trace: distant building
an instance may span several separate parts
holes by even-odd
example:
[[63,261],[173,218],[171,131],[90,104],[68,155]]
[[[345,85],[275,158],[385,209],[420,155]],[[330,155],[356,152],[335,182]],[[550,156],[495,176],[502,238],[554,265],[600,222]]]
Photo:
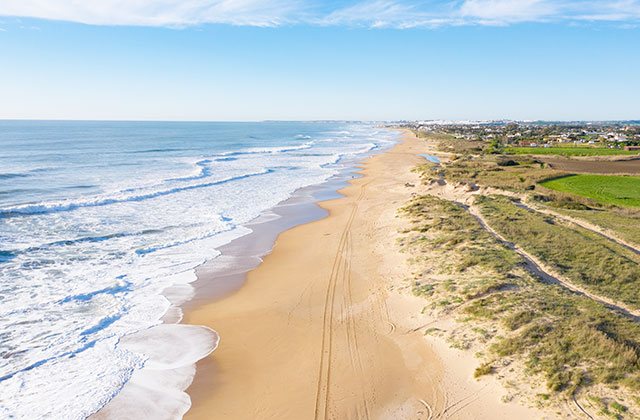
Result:
[[519,145],[523,147],[536,147],[539,145],[535,142],[527,141],[528,140],[524,140],[519,142]]
[[624,142],[628,140],[626,135],[617,133],[616,133],[611,132],[607,134],[607,137],[609,141],[620,142]]

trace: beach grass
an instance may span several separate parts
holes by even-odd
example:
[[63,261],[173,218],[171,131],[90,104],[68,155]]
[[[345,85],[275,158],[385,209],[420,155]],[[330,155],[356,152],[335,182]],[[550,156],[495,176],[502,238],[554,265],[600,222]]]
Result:
[[[482,360],[473,376],[497,375],[512,383],[529,383],[533,390],[542,383],[546,389],[537,400],[544,405],[570,397],[596,399],[604,402],[602,414],[617,418],[640,418],[640,399],[633,399],[640,390],[640,326],[635,319],[611,308],[602,302],[558,284],[545,283],[528,271],[521,256],[494,238],[464,206],[431,196],[417,197],[405,211],[414,226],[403,243],[417,267],[414,291],[429,291],[422,295],[436,314],[450,314],[463,324],[447,334],[450,344],[463,348],[474,348]],[[640,283],[639,256],[628,249],[598,234],[520,205],[513,197],[479,195],[476,204],[490,226],[507,239],[536,257],[572,283],[583,289],[634,308],[640,308]],[[423,180],[443,179],[453,185],[470,184],[497,189],[515,197],[530,198],[540,207],[592,223],[613,232],[630,243],[640,243],[640,208],[615,206],[611,201],[598,201],[588,196],[546,188],[542,183],[568,175],[533,157],[521,155],[495,155],[483,151],[458,154],[438,168],[423,168]],[[446,150],[446,144],[439,140],[440,150]]]
[[572,208],[558,207],[553,201],[540,203],[542,205],[549,205],[552,210],[564,215],[589,222],[601,228],[614,233],[617,236],[631,244],[640,247],[640,209],[624,208],[608,208],[604,209],[587,207],[587,206]]
[[546,188],[562,192],[574,194],[591,199],[599,203],[609,205],[616,205],[626,207],[640,207],[640,177],[634,176],[601,175],[589,174],[581,174],[579,175],[571,175],[544,181],[539,183]]
[[540,181],[560,176],[564,173],[551,168],[543,162],[524,156],[508,158],[492,155],[466,155],[452,160],[441,168],[440,173],[449,182],[470,183],[517,192],[524,192],[534,190]]
[[491,197],[483,196],[477,198],[477,203],[490,226],[508,240],[519,245],[526,251],[535,256],[574,283],[602,296],[627,304],[635,308],[640,308],[640,268],[640,257],[621,246],[588,230],[575,226],[568,226],[549,216],[520,207],[506,197]]
[[458,154],[468,154],[481,153],[486,146],[485,142],[479,139],[474,140],[458,139],[449,134],[437,133],[427,133],[417,130],[413,130],[413,133],[419,138],[423,138],[436,143],[441,151]]
[[504,153],[510,155],[555,155],[568,157],[573,156],[604,156],[627,155],[638,155],[638,151],[627,151],[623,149],[614,149],[599,147],[508,147],[504,149]]
[[[448,341],[457,347],[468,348],[477,343],[485,357],[473,375],[477,377],[493,374],[503,375],[517,368],[522,370],[518,380],[529,381],[531,386],[544,382],[550,396],[574,395],[579,392],[594,393],[604,398],[640,391],[640,325],[629,318],[610,310],[602,304],[557,285],[544,283],[525,270],[522,258],[515,252],[500,243],[464,208],[451,202],[427,195],[414,198],[402,211],[409,224],[401,241],[404,251],[410,253],[416,272],[414,292],[429,290],[423,297],[432,303],[431,310],[454,314],[468,327],[452,331]],[[436,302],[447,302],[444,307]]]

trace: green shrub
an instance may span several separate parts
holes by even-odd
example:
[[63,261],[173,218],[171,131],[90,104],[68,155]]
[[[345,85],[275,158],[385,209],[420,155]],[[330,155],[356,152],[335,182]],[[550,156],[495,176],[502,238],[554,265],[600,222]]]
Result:
[[474,373],[474,377],[477,378],[487,375],[491,374],[494,372],[494,368],[490,363],[485,363],[475,369]]

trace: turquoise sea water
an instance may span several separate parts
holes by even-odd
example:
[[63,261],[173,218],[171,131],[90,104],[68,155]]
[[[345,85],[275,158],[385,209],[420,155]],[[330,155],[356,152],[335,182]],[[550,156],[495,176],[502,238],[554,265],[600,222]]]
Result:
[[172,285],[186,286],[195,279],[193,271],[200,263],[217,258],[219,246],[251,232],[245,225],[266,210],[291,196],[298,189],[324,182],[370,152],[391,145],[397,134],[368,124],[336,123],[193,123],[0,121],[0,396],[0,414],[1,418],[84,418],[108,402],[148,359],[144,351],[133,351],[119,345],[122,338],[157,324],[171,305],[162,292]]

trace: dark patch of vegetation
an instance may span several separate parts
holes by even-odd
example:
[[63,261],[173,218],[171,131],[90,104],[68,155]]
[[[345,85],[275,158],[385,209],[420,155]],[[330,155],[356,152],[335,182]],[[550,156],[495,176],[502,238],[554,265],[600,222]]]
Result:
[[433,295],[434,291],[434,286],[431,284],[423,284],[419,282],[416,282],[412,288],[412,292],[417,296],[422,296],[424,297]]
[[543,191],[541,194],[539,189],[537,194],[532,195],[533,200],[550,206],[559,209],[584,210],[592,210],[602,207],[596,203],[595,203],[590,200],[563,193]]
[[489,143],[488,147],[485,148],[484,152],[490,154],[502,154],[504,151],[504,145],[500,139],[498,138],[493,138]]
[[598,415],[609,417],[615,419],[620,419],[624,418],[623,414],[629,411],[627,407],[614,400],[600,398],[591,396],[589,399],[593,406],[598,410]]
[[516,161],[511,159],[508,159],[504,160],[498,160],[497,163],[498,166],[506,167],[513,166],[517,166],[520,164]]
[[627,411],[628,409],[627,407],[615,401],[610,404],[610,405],[613,410],[619,413],[623,413]]

